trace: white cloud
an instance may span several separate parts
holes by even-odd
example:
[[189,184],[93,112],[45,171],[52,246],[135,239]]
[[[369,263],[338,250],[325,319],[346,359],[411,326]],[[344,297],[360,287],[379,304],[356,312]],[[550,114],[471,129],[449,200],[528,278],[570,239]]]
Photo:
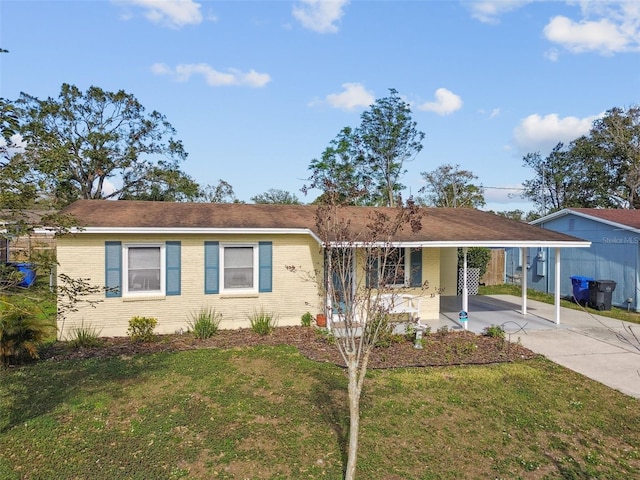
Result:
[[463,104],[462,98],[445,88],[438,88],[435,93],[435,102],[427,102],[417,107],[419,110],[428,111],[432,111],[440,115],[448,115],[460,109]]
[[588,51],[597,51],[607,54],[627,49],[631,40],[619,27],[606,18],[598,21],[586,21],[576,22],[564,16],[555,16],[544,29],[544,36],[552,42],[560,44],[570,51],[576,53]]
[[484,198],[487,205],[492,204],[501,204],[524,203],[529,202],[529,200],[523,199],[521,197],[523,190],[521,183],[516,185],[490,186],[484,187]]
[[617,52],[640,51],[640,3],[627,1],[580,2],[582,17],[579,21],[563,16],[557,16],[551,19],[544,29],[544,35],[550,41],[563,47],[570,52],[577,53],[592,51],[606,55],[610,55]]
[[498,23],[500,16],[513,10],[515,10],[531,2],[533,0],[499,0],[497,1],[473,1],[468,4],[472,17],[484,23],[489,23],[493,24]]
[[[112,0],[113,3],[128,6],[141,7],[145,11],[144,16],[150,21],[168,27],[176,29],[183,27],[186,25],[198,24],[202,22],[203,17],[200,11],[201,5],[193,0]],[[130,18],[129,14],[122,18]]]
[[501,114],[501,109],[499,108],[494,108],[490,111],[488,111],[484,109],[479,109],[478,112],[480,115],[485,116],[490,120],[497,117]]
[[4,137],[0,136],[0,152],[5,153],[9,156],[19,153],[24,153],[27,146],[27,141],[18,133],[14,133],[9,139],[9,144]]
[[516,145],[522,153],[537,152],[550,152],[553,147],[559,142],[568,143],[589,132],[594,121],[599,118],[604,114],[595,115],[583,118],[579,118],[571,116],[561,118],[556,114],[550,114],[543,116],[536,114],[532,114],[522,120],[518,126],[514,129],[514,140]]
[[292,14],[305,28],[320,33],[335,33],[339,30],[335,23],[341,19],[344,14],[344,8],[349,2],[349,0],[301,0],[298,4],[293,7]]
[[374,95],[370,92],[360,83],[345,83],[341,85],[344,90],[341,92],[327,95],[324,102],[314,102],[311,104],[325,103],[334,108],[345,110],[352,110],[361,107],[367,107],[374,103],[375,99]]
[[553,48],[545,52],[545,57],[551,61],[554,62],[558,61],[559,57],[559,51],[555,48]]
[[151,66],[151,71],[157,75],[170,75],[175,81],[182,82],[186,82],[194,75],[202,75],[209,86],[237,86],[262,87],[271,81],[271,77],[267,74],[263,73],[259,73],[252,69],[248,72],[242,72],[236,69],[232,68],[227,69],[227,72],[221,72],[216,70],[207,64],[202,63],[198,64],[179,64],[172,70],[168,65],[161,63],[157,63]]

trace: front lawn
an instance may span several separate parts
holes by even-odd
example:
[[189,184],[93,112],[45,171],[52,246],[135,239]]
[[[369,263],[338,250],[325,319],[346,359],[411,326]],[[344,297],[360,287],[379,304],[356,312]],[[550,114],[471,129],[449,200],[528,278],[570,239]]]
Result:
[[[0,372],[0,479],[150,479],[215,479],[339,479],[344,468],[348,426],[345,371],[334,364],[310,361],[291,346],[256,346],[248,348],[219,348],[77,360],[45,361]],[[404,368],[370,371],[363,395],[359,479],[442,479],[481,478],[527,479],[586,478],[628,479],[640,477],[640,411],[638,401],[539,357],[529,360],[483,366]]]

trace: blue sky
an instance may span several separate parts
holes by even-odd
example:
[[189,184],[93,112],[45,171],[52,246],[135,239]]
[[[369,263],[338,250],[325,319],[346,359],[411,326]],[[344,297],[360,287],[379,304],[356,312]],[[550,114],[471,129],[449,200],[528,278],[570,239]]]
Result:
[[307,203],[314,199],[301,193],[309,167],[344,126],[358,126],[363,110],[394,87],[410,105],[419,129],[426,133],[423,151],[406,165],[405,197],[423,187],[422,174],[448,162],[472,171],[486,189],[487,209],[528,211],[532,206],[513,197],[521,183],[533,175],[522,163],[523,154],[539,151],[545,156],[558,141],[569,141],[587,132],[592,122],[610,108],[636,105],[640,84],[640,2],[454,1],[266,1],[128,0],[98,1],[55,1],[3,0],[0,4],[0,46],[11,53],[0,55],[0,96],[15,100],[22,91],[40,98],[57,97],[64,82],[86,90],[91,84],[113,92],[122,89],[136,96],[148,111],[157,110],[169,119],[190,156],[181,168],[202,184],[216,184],[221,178],[231,184],[238,198],[245,201],[272,188],[288,190]]

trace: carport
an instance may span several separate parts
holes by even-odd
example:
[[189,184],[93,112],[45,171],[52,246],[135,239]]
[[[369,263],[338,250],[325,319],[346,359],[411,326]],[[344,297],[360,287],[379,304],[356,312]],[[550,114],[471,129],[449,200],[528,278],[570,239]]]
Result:
[[[560,241],[550,238],[545,238],[550,231],[540,228],[540,235],[538,240],[526,240],[522,241],[516,240],[505,242],[481,241],[460,243],[456,246],[462,249],[464,253],[462,293],[459,314],[467,313],[469,319],[463,323],[463,328],[469,328],[470,319],[474,313],[473,309],[474,305],[469,305],[467,254],[468,248],[473,247],[502,248],[519,248],[523,259],[527,259],[526,251],[530,248],[547,249],[552,248],[555,252],[554,258],[555,262],[553,270],[555,276],[554,281],[554,322],[559,325],[561,320],[561,310],[560,305],[561,295],[560,291],[561,279],[561,248],[588,248],[592,242],[581,240],[576,238],[572,240],[565,238]],[[528,312],[527,295],[527,275],[522,275],[521,290],[521,306],[520,315],[526,317]],[[545,258],[535,258],[526,264],[527,269],[531,268],[534,262],[547,262]],[[450,308],[451,301],[445,303],[444,308]],[[441,299],[440,311],[443,312],[443,299]]]

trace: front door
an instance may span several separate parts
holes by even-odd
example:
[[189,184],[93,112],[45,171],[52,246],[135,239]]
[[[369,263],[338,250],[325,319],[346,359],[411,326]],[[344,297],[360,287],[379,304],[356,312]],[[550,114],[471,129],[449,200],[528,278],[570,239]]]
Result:
[[355,248],[332,248],[328,257],[328,262],[331,282],[328,287],[328,303],[331,309],[332,319],[341,320],[351,313],[350,309],[353,304],[354,286]]

